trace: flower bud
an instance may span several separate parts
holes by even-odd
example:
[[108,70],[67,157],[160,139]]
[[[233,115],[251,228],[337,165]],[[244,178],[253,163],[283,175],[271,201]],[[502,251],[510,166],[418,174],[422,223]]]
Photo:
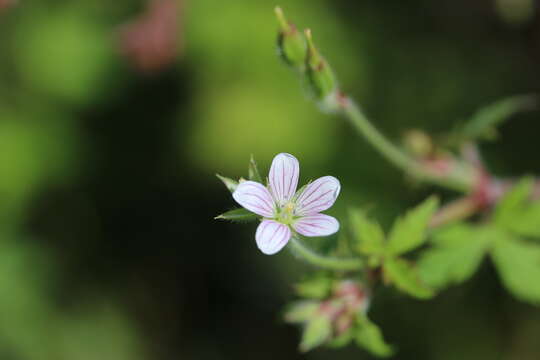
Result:
[[307,72],[308,77],[315,95],[318,99],[322,100],[336,93],[337,87],[337,82],[334,74],[331,68],[324,58],[320,55],[313,42],[311,32],[309,29],[305,29],[305,34],[308,45]]
[[286,63],[300,70],[304,70],[307,54],[307,45],[304,36],[296,29],[295,25],[287,21],[280,7],[276,7],[275,12],[280,28],[278,39],[278,47],[279,53]]
[[425,158],[433,154],[434,150],[434,146],[431,137],[421,130],[414,129],[405,133],[403,141],[406,148],[413,156],[420,158]]

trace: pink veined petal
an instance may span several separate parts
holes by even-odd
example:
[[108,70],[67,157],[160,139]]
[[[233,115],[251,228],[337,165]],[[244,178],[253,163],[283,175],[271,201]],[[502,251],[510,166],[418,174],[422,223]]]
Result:
[[323,214],[316,214],[303,217],[299,219],[293,224],[293,228],[302,235],[310,237],[319,236],[327,236],[333,234],[338,231],[340,226],[338,221],[333,217]]
[[264,217],[272,217],[274,214],[274,206],[272,197],[268,189],[261,184],[253,181],[245,181],[240,183],[234,192],[233,197],[235,201],[248,210]]
[[288,242],[291,236],[291,231],[288,226],[277,222],[273,220],[263,220],[256,230],[256,242],[258,247],[264,254],[271,255],[276,253],[282,249]]
[[309,184],[298,198],[296,202],[296,206],[295,211],[297,215],[309,215],[318,213],[331,207],[334,203],[340,192],[340,184],[339,180],[331,176],[326,176],[320,178]]
[[299,176],[299,162],[294,156],[286,153],[281,153],[276,155],[272,163],[269,174],[269,182],[270,188],[276,202],[281,206],[291,199],[295,193],[297,188]]

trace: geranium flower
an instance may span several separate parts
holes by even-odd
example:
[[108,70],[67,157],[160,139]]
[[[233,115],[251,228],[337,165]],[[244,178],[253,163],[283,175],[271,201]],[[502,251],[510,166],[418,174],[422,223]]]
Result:
[[233,193],[233,198],[244,208],[263,217],[262,221],[257,229],[255,237],[258,248],[265,254],[269,255],[277,253],[286,245],[295,232],[308,237],[331,235],[339,230],[339,222],[333,217],[320,213],[333,205],[340,191],[340,183],[335,177],[327,176],[319,178],[296,192],[299,178],[299,161],[293,156],[286,153],[280,153],[273,160],[268,177],[268,186],[252,181],[242,181]]

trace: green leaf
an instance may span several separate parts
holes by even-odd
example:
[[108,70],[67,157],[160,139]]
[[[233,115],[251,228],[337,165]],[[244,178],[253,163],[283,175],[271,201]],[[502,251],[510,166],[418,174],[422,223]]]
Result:
[[540,238],[540,202],[536,201],[533,203],[531,203],[520,211],[517,211],[516,215],[512,220],[512,221],[505,224],[506,228],[511,231],[517,234],[522,236],[529,237]]
[[520,299],[537,305],[540,304],[540,246],[509,236],[500,239],[496,242],[492,252],[492,257],[503,283],[510,292]]
[[524,178],[505,195],[503,197],[496,208],[494,218],[496,223],[502,227],[521,236],[540,238],[540,202],[530,200],[534,185],[534,180],[531,178]]
[[243,208],[237,208],[224,213],[220,215],[215,217],[215,219],[219,219],[228,220],[235,222],[247,222],[255,220],[257,220],[260,216],[247,210]]
[[238,185],[238,182],[232,179],[216,174],[216,177],[221,180],[230,192],[233,193],[236,189]]
[[480,227],[478,228],[465,224],[455,224],[440,230],[436,232],[432,235],[433,241],[436,245],[432,248],[424,251],[418,263],[418,267],[420,278],[425,284],[438,289],[453,284],[457,284],[463,282],[468,279],[474,274],[481,262],[491,242],[497,235],[497,229]]
[[322,299],[328,297],[332,289],[333,283],[333,279],[324,273],[316,273],[316,274],[305,280],[295,285],[295,288],[298,294],[302,297],[307,298]]
[[460,132],[461,137],[466,140],[487,139],[492,140],[496,134],[496,127],[513,115],[518,112],[533,108],[536,104],[536,96],[523,95],[503,99],[479,109],[463,127]]
[[438,206],[438,199],[434,197],[430,197],[420,205],[410,211],[403,217],[398,218],[393,227],[390,233],[386,251],[391,255],[397,255],[405,253],[418,247],[424,243],[426,239],[426,231],[433,214],[436,210]]
[[364,317],[358,321],[358,325],[355,331],[355,340],[357,345],[367,350],[374,355],[380,357],[390,357],[394,352],[393,348],[385,342],[380,328],[375,324],[370,321],[367,317]]
[[332,333],[332,326],[331,319],[326,316],[318,316],[308,322],[304,330],[301,343],[300,345],[300,349],[302,352],[306,352],[316,347],[321,345],[329,339]]
[[286,310],[284,318],[286,322],[291,323],[303,323],[309,320],[315,316],[320,307],[320,303],[318,301],[308,300],[303,301],[299,301],[294,303]]
[[350,219],[354,241],[353,246],[355,250],[364,255],[379,255],[383,254],[385,245],[384,241],[385,237],[384,233],[380,225],[375,221],[370,220],[363,211],[356,209],[350,209]]
[[262,178],[260,175],[257,164],[252,154],[250,160],[249,164],[248,173],[249,180],[255,181],[261,183],[263,183]]
[[494,222],[504,227],[513,222],[520,214],[531,194],[533,189],[534,181],[531,177],[527,177],[522,179],[502,197],[495,209],[494,214]]
[[428,299],[434,296],[434,292],[421,281],[417,268],[405,260],[398,258],[390,258],[385,261],[383,268],[385,280],[393,283],[395,287],[412,296],[421,299]]

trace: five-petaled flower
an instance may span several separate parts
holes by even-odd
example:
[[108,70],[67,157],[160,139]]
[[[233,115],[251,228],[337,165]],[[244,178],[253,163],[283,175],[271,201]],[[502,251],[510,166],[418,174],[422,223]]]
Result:
[[333,205],[340,191],[340,183],[336,178],[329,176],[319,178],[296,192],[299,178],[299,163],[295,157],[286,153],[280,153],[273,160],[268,177],[268,187],[253,181],[242,181],[233,194],[233,198],[246,209],[263,217],[262,221],[258,227],[255,236],[257,245],[262,252],[269,255],[277,253],[287,244],[294,232],[307,236],[325,236],[333,234],[339,230],[339,223],[335,218],[320,213]]

